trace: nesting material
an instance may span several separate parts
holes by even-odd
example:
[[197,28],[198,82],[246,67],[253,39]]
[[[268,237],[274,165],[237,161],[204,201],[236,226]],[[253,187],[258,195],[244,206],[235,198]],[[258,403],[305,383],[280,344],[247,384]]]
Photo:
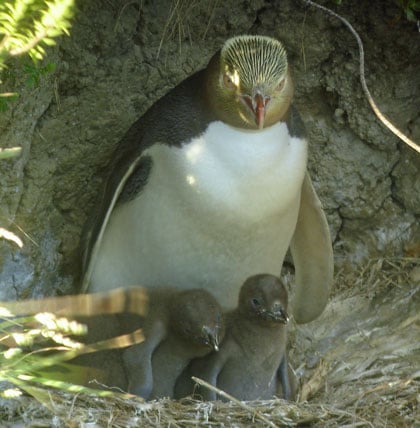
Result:
[[152,427],[160,426],[183,427],[208,426],[227,427],[296,426],[304,424],[323,427],[379,427],[419,427],[420,371],[420,260],[413,258],[372,260],[356,272],[352,270],[338,272],[334,294],[324,314],[317,320],[307,325],[292,326],[290,335],[291,343],[290,358],[302,379],[299,403],[289,403],[282,400],[259,401],[243,403],[202,402],[185,399],[180,401],[164,400],[145,402],[139,398],[118,395],[107,397],[59,392],[52,390],[46,391],[47,400],[42,404],[30,397],[2,400],[0,404],[0,425],[6,427],[56,426],[85,427],[129,427],[133,426]]

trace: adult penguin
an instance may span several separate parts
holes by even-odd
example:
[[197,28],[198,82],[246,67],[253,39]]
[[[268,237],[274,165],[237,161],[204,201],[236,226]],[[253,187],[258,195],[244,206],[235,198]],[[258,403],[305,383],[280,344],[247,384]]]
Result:
[[85,233],[83,263],[84,267],[82,290],[90,292],[137,284],[149,287],[168,285],[184,288],[204,288],[210,291],[226,309],[235,307],[240,284],[258,271],[279,275],[286,252],[290,247],[296,271],[296,282],[292,304],[292,312],[297,322],[308,322],[320,315],[326,304],[333,277],[333,257],[330,236],[326,218],[307,172],[307,142],[300,116],[292,103],[293,85],[285,50],[280,42],[270,37],[244,35],[228,39],[205,68],[185,80],[154,104],[128,131],[117,148],[106,186]]

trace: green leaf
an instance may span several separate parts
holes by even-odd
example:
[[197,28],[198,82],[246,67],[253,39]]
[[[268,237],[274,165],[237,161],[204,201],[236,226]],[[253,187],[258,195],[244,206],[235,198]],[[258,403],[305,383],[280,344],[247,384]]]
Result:
[[406,12],[406,16],[408,21],[416,22],[414,21],[418,20],[416,18],[416,16],[413,10],[411,9],[407,9]]
[[47,391],[41,388],[32,386],[25,382],[19,382],[19,387],[33,397],[40,403],[41,403],[47,407],[51,412],[55,412],[53,406],[51,402],[50,395]]
[[45,73],[50,73],[54,71],[56,67],[56,65],[57,64],[50,62],[44,67]]
[[68,30],[71,25],[70,19],[72,18],[75,0],[16,0],[12,2],[4,3],[4,0],[0,0],[0,42],[2,46],[0,54],[0,69],[4,67],[4,62],[9,56],[13,56],[28,52],[31,57],[35,59],[42,59],[46,52],[42,46],[49,46],[55,44],[54,38],[64,34],[69,34]]
[[[0,112],[3,112],[7,111],[8,108],[10,103],[14,100],[14,98],[10,98],[0,97]],[[3,159],[8,158],[13,156],[8,156],[0,153],[0,159]]]

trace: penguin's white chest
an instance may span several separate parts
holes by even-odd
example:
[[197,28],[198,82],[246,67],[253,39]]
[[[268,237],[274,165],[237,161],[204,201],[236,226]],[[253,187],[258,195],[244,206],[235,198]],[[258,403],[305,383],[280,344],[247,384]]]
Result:
[[246,131],[237,129],[216,121],[207,128],[204,134],[180,148],[156,143],[143,154],[152,158],[152,169],[146,185],[135,199],[117,206],[111,216],[103,237],[93,269],[90,292],[128,285],[162,286],[173,285],[184,288],[206,287],[227,307],[236,306],[238,291],[244,279],[252,274],[261,273],[279,274],[283,260],[293,234],[298,214],[301,188],[306,168],[307,146],[305,140],[290,137],[286,124],[280,123],[261,131]]

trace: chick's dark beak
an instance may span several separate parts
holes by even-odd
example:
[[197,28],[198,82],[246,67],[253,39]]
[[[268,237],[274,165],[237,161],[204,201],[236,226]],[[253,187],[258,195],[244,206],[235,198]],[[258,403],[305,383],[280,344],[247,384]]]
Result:
[[284,324],[286,324],[289,322],[289,318],[288,313],[281,307],[274,311],[273,310],[273,314],[275,314],[275,319],[280,322]]
[[289,321],[289,317],[286,310],[281,307],[283,306],[279,305],[274,305],[274,307],[269,310],[263,311],[265,312],[264,314],[266,318],[271,320],[275,322],[278,322],[283,324],[287,324]]
[[215,352],[218,352],[219,350],[219,343],[218,336],[216,335],[210,337],[210,345]]
[[205,343],[205,344],[211,348],[215,351],[219,351],[219,338],[218,331],[216,331],[212,329],[207,326],[203,326],[202,330]]

